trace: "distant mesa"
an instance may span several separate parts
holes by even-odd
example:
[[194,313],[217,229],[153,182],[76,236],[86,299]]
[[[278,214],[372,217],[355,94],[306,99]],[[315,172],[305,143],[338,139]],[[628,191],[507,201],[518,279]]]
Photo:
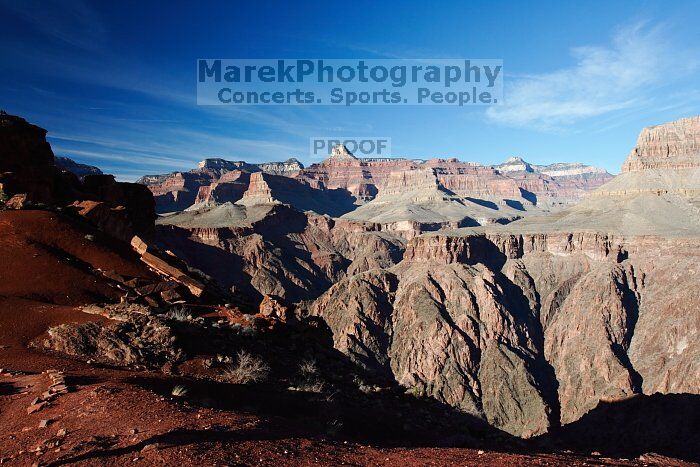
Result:
[[209,170],[221,172],[245,169],[254,171],[258,168],[243,161],[230,161],[220,158],[208,158],[198,162],[197,168],[203,171]]
[[514,172],[518,171],[529,172],[534,172],[534,171],[531,165],[523,160],[521,157],[510,157],[503,163],[495,167],[502,172]]
[[640,134],[636,145],[622,166],[622,173],[583,198],[580,203],[563,210],[554,218],[534,218],[521,221],[511,227],[529,231],[580,230],[630,235],[692,236],[700,233],[700,117],[692,117],[643,129]]
[[346,146],[342,144],[338,144],[333,147],[330,155],[329,159],[333,161],[352,160],[357,160],[357,158],[348,150]]
[[72,173],[82,179],[83,178],[89,175],[102,175],[103,173],[99,168],[95,166],[79,163],[67,157],[57,156],[55,158],[55,165],[61,169]]
[[700,166],[700,116],[685,118],[672,122],[650,127],[643,129],[639,136],[636,147],[632,150],[622,167],[622,172],[629,172],[647,169],[670,168],[687,168]]
[[[255,164],[218,158],[206,158],[193,170],[162,175],[145,176],[138,181],[149,187],[155,196],[157,211],[163,213],[193,210],[225,203],[261,204],[281,202],[297,208],[361,221],[430,223],[433,227],[441,225],[476,225],[495,222],[509,222],[524,215],[552,212],[574,204],[585,194],[597,188],[612,178],[605,170],[582,164],[561,163],[544,166],[531,164],[518,157],[511,158],[501,165],[490,167],[451,158],[423,160],[402,158],[358,158],[342,143],[333,147],[328,158],[306,168],[296,159]],[[261,172],[264,176],[242,176]],[[273,176],[287,178],[286,182]]]
[[501,164],[493,166],[497,170],[502,173],[520,172],[537,173],[555,177],[584,176],[609,175],[605,169],[579,163],[556,163],[548,165],[535,165],[527,162],[520,157],[511,157]]

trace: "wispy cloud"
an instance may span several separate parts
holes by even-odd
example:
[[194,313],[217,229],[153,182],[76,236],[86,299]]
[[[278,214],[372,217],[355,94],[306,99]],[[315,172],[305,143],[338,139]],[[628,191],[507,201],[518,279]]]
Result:
[[513,84],[505,86],[505,105],[490,107],[486,112],[487,119],[504,125],[549,130],[560,129],[588,118],[614,114],[636,108],[653,105],[656,97],[654,91],[671,84],[697,68],[697,53],[672,42],[666,27],[658,25],[652,27],[645,23],[637,23],[617,30],[608,46],[586,46],[574,48],[571,52],[575,62],[573,66],[547,73],[518,77]]
[[17,16],[37,30],[50,38],[56,39],[68,45],[87,50],[95,50],[105,37],[106,30],[100,17],[90,5],[81,0],[58,1],[54,0],[24,0],[20,1],[0,0],[0,6]]

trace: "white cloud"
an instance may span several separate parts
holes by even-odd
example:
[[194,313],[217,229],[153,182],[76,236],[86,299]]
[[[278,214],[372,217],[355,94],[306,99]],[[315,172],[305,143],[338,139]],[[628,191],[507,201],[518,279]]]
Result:
[[693,56],[673,45],[666,36],[664,27],[648,27],[643,22],[617,30],[608,46],[587,46],[574,48],[571,52],[575,62],[573,66],[543,74],[520,76],[511,85],[506,81],[504,105],[487,108],[486,115],[489,120],[510,126],[555,129],[578,122],[584,119],[650,105],[654,98],[653,90],[681,77],[694,69],[697,64]]

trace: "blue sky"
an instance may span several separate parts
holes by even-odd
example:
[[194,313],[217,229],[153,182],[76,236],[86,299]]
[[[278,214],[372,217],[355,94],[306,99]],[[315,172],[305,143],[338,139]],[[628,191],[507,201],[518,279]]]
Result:
[[[579,160],[617,172],[642,127],[700,113],[700,2],[553,2],[487,1],[475,2],[256,2],[109,2],[0,0],[0,108],[48,129],[54,153],[97,166],[127,181],[144,174],[188,169],[207,156],[256,162],[297,157],[308,165],[309,136],[368,135],[392,137],[393,155],[419,158],[450,157],[492,165],[516,154],[536,164]],[[496,107],[381,106],[361,107],[321,106],[196,106],[195,60],[199,58],[503,58],[506,104]]]

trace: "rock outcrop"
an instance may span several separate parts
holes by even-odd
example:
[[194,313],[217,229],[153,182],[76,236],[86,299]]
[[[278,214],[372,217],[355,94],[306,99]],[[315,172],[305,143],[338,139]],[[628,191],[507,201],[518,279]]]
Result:
[[57,163],[46,137],[46,131],[18,117],[0,113],[0,187],[5,196],[19,195],[23,203],[11,203],[16,209],[40,204],[57,207],[73,206],[78,213],[91,220],[107,233],[126,242],[135,234],[150,235],[154,227],[155,216],[153,196],[149,190],[138,184],[118,182],[110,175],[96,174],[86,175],[80,179],[70,171],[59,168],[61,160]]
[[83,178],[82,191],[86,194],[88,199],[103,202],[114,208],[123,208],[133,229],[133,234],[148,235],[152,233],[156,217],[154,199],[149,190],[139,184],[115,181],[114,176],[110,175],[90,175]]
[[29,202],[49,204],[62,203],[74,197],[79,187],[79,182],[75,176],[69,173],[64,173],[54,165],[54,156],[50,146],[46,139],[46,130],[31,124],[19,117],[1,113],[0,118],[0,190],[8,197],[18,194],[24,194]]

